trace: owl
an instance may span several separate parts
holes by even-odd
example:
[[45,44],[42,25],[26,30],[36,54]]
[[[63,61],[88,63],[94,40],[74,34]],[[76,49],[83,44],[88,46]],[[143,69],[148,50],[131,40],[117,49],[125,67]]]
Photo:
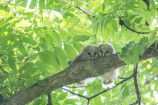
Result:
[[[98,58],[97,50],[97,46],[89,44],[89,45],[86,46],[81,53],[81,54],[76,57],[73,61],[69,61],[69,63],[68,61],[69,65],[73,64],[73,63],[85,60],[88,60]],[[77,84],[78,87],[83,86],[84,87],[88,82],[92,82],[96,79],[94,78],[88,78],[84,80],[83,80],[78,83]]]
[[98,58],[97,50],[97,46],[96,45],[92,45],[90,44],[86,46],[81,53],[81,54],[76,57],[73,61],[69,61],[68,64],[70,65],[76,62],[83,61],[84,60],[88,60]]
[[[103,73],[105,74],[99,76],[99,77],[102,81],[102,84],[104,88],[113,86],[114,84],[114,82],[117,78],[119,74],[119,69],[115,69],[108,72]],[[103,43],[99,45],[98,48],[98,55],[99,57],[108,56],[112,54],[115,54],[115,50],[111,44]]]

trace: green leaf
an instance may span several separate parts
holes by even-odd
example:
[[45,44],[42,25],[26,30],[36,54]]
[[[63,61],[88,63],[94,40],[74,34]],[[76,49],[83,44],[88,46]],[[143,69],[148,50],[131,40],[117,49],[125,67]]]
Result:
[[141,22],[142,18],[143,17],[138,17],[140,18],[135,18],[134,22],[139,24]]
[[98,96],[93,99],[94,104],[92,105],[102,105],[103,104],[101,100],[101,96]]
[[54,44],[62,40],[61,39],[61,38],[58,32],[53,32],[52,35],[54,43]]
[[28,37],[24,37],[23,36],[22,41],[33,45],[36,45],[36,41],[32,38]]
[[34,9],[37,5],[37,0],[31,0],[29,8],[32,9]]
[[2,83],[6,80],[7,76],[6,75],[2,76],[4,75],[0,75],[0,84],[4,84]]
[[15,42],[18,47],[19,51],[24,55],[26,55],[26,51],[24,46],[22,42],[18,41],[16,42]]
[[67,57],[63,49],[59,47],[56,47],[55,50],[55,55],[57,58],[61,67],[64,69],[69,66],[68,65]]
[[65,51],[69,60],[73,60],[77,55],[76,50],[74,49],[75,48],[70,45],[65,45],[64,48]]
[[91,36],[83,35],[77,35],[73,37],[73,41],[76,42],[85,41],[89,39],[90,37]]
[[129,95],[130,94],[129,90],[129,86],[126,85],[123,89],[122,92],[122,99],[126,99]]
[[51,65],[57,69],[59,70],[60,69],[59,65],[58,60],[54,52],[50,51],[44,51],[46,52],[41,52],[39,55],[40,58],[42,62],[46,64]]
[[73,43],[74,48],[79,52],[77,53],[81,53],[84,47],[84,45],[80,43]]
[[42,80],[38,80],[37,83],[38,85],[42,85],[42,86],[46,85],[46,81]]
[[39,7],[41,13],[44,8],[45,10],[45,0],[39,0]]
[[16,75],[17,67],[16,69],[15,58],[12,56],[14,55],[13,51],[12,51],[8,53],[8,63],[10,67],[15,73]]
[[93,17],[101,8],[99,8],[103,5],[102,4],[98,4],[94,9],[93,13],[92,14]]
[[62,93],[58,96],[58,100],[62,100],[66,99],[66,98],[68,94],[69,93]]
[[67,99],[63,102],[66,104],[73,104],[79,100],[77,99]]
[[40,105],[43,100],[44,99],[36,99],[33,104],[34,105]]

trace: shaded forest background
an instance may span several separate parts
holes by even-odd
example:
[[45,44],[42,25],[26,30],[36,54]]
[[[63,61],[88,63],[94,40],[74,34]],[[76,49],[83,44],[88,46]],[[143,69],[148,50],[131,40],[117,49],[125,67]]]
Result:
[[[120,68],[120,73],[119,77],[115,82],[115,84],[119,83],[118,86],[106,91],[102,88],[101,81],[97,79],[87,87],[83,89],[73,88],[59,88],[48,94],[44,94],[28,103],[26,105],[51,105],[51,103],[54,105],[110,105],[115,104],[119,105],[138,104],[142,103],[146,105],[154,105],[158,104],[158,86],[157,82],[158,72],[158,61],[157,57],[141,61],[138,65],[139,58],[149,47],[158,52],[157,44],[158,38],[158,0],[77,0],[0,0],[0,95],[0,102],[11,97],[12,97],[36,83],[41,86],[47,85],[43,79],[58,73],[69,67],[68,61],[73,60],[82,50],[87,44],[99,45],[101,43],[111,43],[115,48],[119,58],[124,61],[127,65]],[[135,79],[127,79],[131,76]],[[103,93],[96,95],[103,90]],[[76,86],[73,84],[69,86]],[[90,97],[95,95],[97,97]],[[125,82],[120,83],[122,80]]]

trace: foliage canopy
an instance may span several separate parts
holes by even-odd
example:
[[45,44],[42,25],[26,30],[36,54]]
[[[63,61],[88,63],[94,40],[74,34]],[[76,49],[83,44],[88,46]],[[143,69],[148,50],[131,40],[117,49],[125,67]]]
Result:
[[[139,58],[150,45],[157,42],[158,38],[158,25],[157,21],[158,15],[158,0],[150,0],[149,4],[146,0],[8,0],[0,0],[0,74],[0,94],[6,99],[36,83],[41,85],[45,85],[43,79],[59,72],[68,67],[68,61],[74,59],[82,50],[85,45],[90,44],[111,43],[119,54],[119,57],[128,65],[120,68],[120,77],[129,77],[133,72],[133,65],[135,66],[138,62]],[[151,59],[140,62],[138,68],[138,76],[137,78],[139,90],[141,94],[141,103],[152,105],[158,103],[157,93],[158,89],[158,85],[155,79],[158,73],[158,61],[156,57]],[[118,104],[126,105],[134,102],[138,99],[136,94],[133,80],[129,80],[119,86],[92,99],[89,104],[92,105],[105,105]],[[71,94],[71,93],[60,88],[55,90],[51,94],[51,102],[55,105],[87,105],[87,99]],[[71,91],[79,94],[83,94],[87,96],[92,96],[103,90],[100,79],[96,79],[90,86],[82,90],[74,88],[70,88]],[[26,105],[46,105],[48,102],[47,95],[43,95]],[[122,79],[118,78],[116,81],[117,84]],[[149,85],[146,81],[151,80]]]

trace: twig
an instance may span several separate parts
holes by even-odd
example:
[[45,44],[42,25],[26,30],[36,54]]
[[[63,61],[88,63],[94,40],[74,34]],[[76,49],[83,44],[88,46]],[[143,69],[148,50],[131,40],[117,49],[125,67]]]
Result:
[[138,62],[137,64],[134,68],[133,77],[134,75],[134,80],[135,88],[138,100],[138,105],[141,105],[141,95],[139,91],[137,80],[137,74]]
[[89,85],[85,86],[66,86],[64,87],[73,88],[83,88],[91,86]]
[[114,86],[105,90],[102,91],[88,98],[90,98],[91,99],[98,96],[99,95],[108,91],[111,89],[115,88],[116,87],[125,82],[133,77],[133,73],[132,75],[121,81]]
[[72,94],[86,99],[89,100],[89,98],[85,96],[75,93],[67,89],[63,88],[62,89],[64,90],[71,93]]
[[87,105],[89,105],[90,100],[100,95],[101,94],[106,92],[109,91],[109,90],[114,88],[125,82],[133,77],[133,74],[130,76],[118,83],[114,86],[111,88],[109,88],[94,95],[90,97],[87,97],[73,92],[67,89],[63,88],[62,89],[69,92],[74,95],[87,99],[88,103],[87,101]]
[[124,25],[125,27],[133,32],[140,34],[148,34],[150,32],[140,32],[136,31],[133,29],[132,29],[125,24],[123,20],[120,19],[122,18],[119,18],[120,22],[119,23],[120,25]]
[[149,80],[145,81],[144,86],[150,83],[152,79],[153,81],[157,76],[158,78],[158,74],[157,74],[153,76],[151,80]]
[[21,71],[20,75],[18,79],[18,82],[16,86],[15,93],[13,94],[16,94],[18,89],[19,84],[21,80],[24,69],[26,62],[31,58],[37,54],[40,54],[38,53],[35,54],[25,59],[24,64]]
[[8,72],[4,71],[4,70],[0,65],[0,68],[3,72],[6,76],[7,74],[7,77],[9,81],[11,89],[11,93],[10,96],[12,96],[13,92],[13,85],[10,78],[8,74]]
[[24,64],[21,71],[20,75],[18,79],[18,82],[16,86],[15,93],[13,94],[16,94],[18,89],[19,84],[21,80],[22,75],[24,70],[25,65],[27,61],[25,58]]
[[6,10],[8,6],[8,5],[10,2],[10,0],[8,0],[7,5],[6,5],[4,10]]
[[90,99],[88,99],[87,104],[88,105],[89,105]]
[[51,101],[51,93],[49,93],[47,94],[48,98],[48,104],[46,105],[53,105]]
[[93,16],[85,11],[79,7],[77,5],[76,9],[77,8],[86,14],[90,17],[95,18],[97,16]]

